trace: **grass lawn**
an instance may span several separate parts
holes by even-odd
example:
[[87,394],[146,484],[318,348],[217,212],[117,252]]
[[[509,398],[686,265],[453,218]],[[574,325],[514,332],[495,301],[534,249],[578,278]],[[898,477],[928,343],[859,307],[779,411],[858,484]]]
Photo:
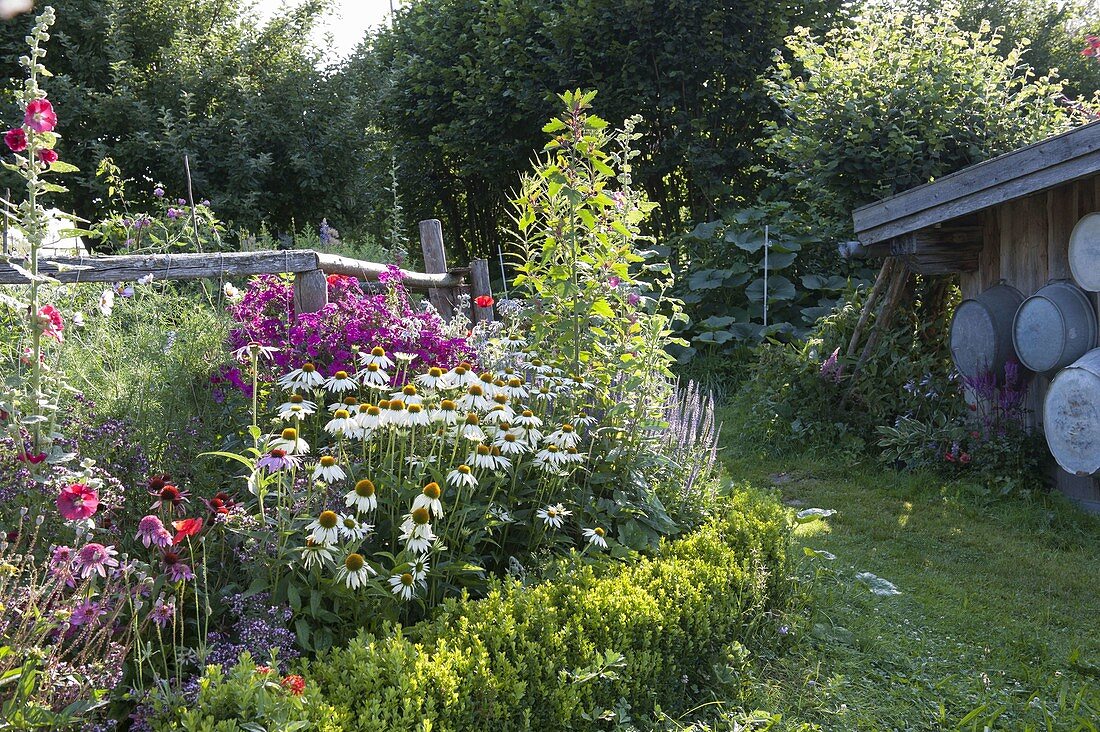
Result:
[[[808,578],[805,611],[791,621],[786,653],[756,663],[753,677],[727,706],[766,710],[783,718],[760,727],[789,730],[1100,730],[1100,518],[1084,514],[1059,499],[989,501],[929,475],[900,474],[875,465],[801,456],[775,460],[748,454],[727,439],[725,462],[734,479],[779,490],[785,502],[799,508],[820,507],[838,511],[829,519],[799,526],[795,552],[808,548],[836,555],[834,560],[805,558],[801,572]],[[854,576],[867,571],[894,584],[901,594],[879,597]],[[732,713],[713,728],[737,729]]]

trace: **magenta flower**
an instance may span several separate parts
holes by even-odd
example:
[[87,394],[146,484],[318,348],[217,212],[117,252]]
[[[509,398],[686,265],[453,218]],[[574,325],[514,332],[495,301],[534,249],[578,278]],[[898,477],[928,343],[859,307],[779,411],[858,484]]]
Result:
[[75,627],[79,627],[85,625],[93,624],[101,617],[106,614],[100,603],[89,600],[84,600],[75,607],[72,612],[70,618],[70,624]]
[[57,117],[50,102],[46,99],[36,99],[28,104],[26,110],[25,115],[24,124],[39,133],[49,132],[53,130],[57,123]]
[[161,628],[173,621],[175,614],[175,602],[174,598],[169,598],[168,602],[164,602],[163,595],[156,600],[150,615],[151,619]]
[[63,341],[64,322],[59,311],[51,305],[46,305],[39,308],[38,315],[39,326],[43,334],[48,337],[59,342]]
[[106,572],[108,568],[118,567],[118,561],[114,558],[118,553],[113,546],[107,546],[97,543],[88,543],[77,552],[74,563],[81,577],[87,578],[93,574],[98,574],[102,577],[106,577]]
[[25,132],[22,127],[9,130],[5,134],[4,139],[7,146],[14,152],[21,152],[27,149],[27,140]]
[[168,546],[172,543],[172,535],[164,526],[159,517],[155,515],[147,515],[140,520],[137,532],[136,538],[140,539],[145,547],[155,546],[161,548]]
[[72,548],[67,546],[56,546],[53,550],[49,562],[49,571],[51,575],[63,581],[70,586],[74,585],[73,580],[72,566],[74,558],[74,552]]
[[72,521],[87,519],[96,513],[99,503],[98,495],[95,490],[83,484],[76,483],[65,486],[61,491],[56,501],[57,508],[64,519]]
[[286,451],[278,448],[272,450],[266,455],[256,462],[257,469],[261,468],[271,472],[276,472],[285,469],[296,467],[298,461],[296,457],[287,455]]
[[58,154],[54,149],[44,148],[37,151],[37,156],[40,162],[48,166],[58,161],[59,157]]
[[163,556],[165,564],[165,571],[171,581],[176,582],[189,580],[193,579],[194,575],[190,567],[186,564],[182,562],[178,553],[171,551],[165,551]]

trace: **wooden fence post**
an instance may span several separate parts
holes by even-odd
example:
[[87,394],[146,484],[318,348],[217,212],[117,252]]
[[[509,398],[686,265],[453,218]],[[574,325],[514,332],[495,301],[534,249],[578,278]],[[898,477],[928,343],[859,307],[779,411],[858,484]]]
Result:
[[486,259],[475,259],[470,264],[471,298],[472,319],[474,323],[485,321],[491,321],[495,318],[492,304],[488,307],[481,307],[476,304],[476,298],[483,296],[492,296],[488,263]]
[[293,298],[294,302],[294,310],[296,314],[318,311],[328,303],[327,294],[327,278],[323,270],[317,269],[308,271],[295,273],[295,278]]
[[[441,223],[438,219],[430,219],[419,222],[419,228],[423,257],[425,264],[425,274],[443,274],[448,272]],[[453,288],[431,288],[428,292],[430,302],[442,318],[448,319],[455,309],[456,303],[456,294]]]

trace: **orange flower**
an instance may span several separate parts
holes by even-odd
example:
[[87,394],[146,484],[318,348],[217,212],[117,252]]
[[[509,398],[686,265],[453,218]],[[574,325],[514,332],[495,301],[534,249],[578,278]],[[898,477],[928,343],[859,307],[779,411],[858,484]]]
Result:
[[185,538],[196,535],[201,531],[203,524],[203,519],[199,518],[189,518],[182,520],[173,522],[173,526],[177,532],[173,540],[173,544],[178,544]]

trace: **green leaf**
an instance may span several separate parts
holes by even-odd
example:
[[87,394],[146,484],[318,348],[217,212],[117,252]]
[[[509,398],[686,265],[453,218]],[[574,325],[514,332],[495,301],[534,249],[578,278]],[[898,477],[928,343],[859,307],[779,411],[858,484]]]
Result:
[[79,172],[79,168],[76,166],[67,162],[58,160],[50,165],[47,172],[63,174],[66,173],[70,173]]
[[614,311],[606,299],[601,298],[592,303],[590,310],[590,314],[599,316],[610,319],[614,317]]

